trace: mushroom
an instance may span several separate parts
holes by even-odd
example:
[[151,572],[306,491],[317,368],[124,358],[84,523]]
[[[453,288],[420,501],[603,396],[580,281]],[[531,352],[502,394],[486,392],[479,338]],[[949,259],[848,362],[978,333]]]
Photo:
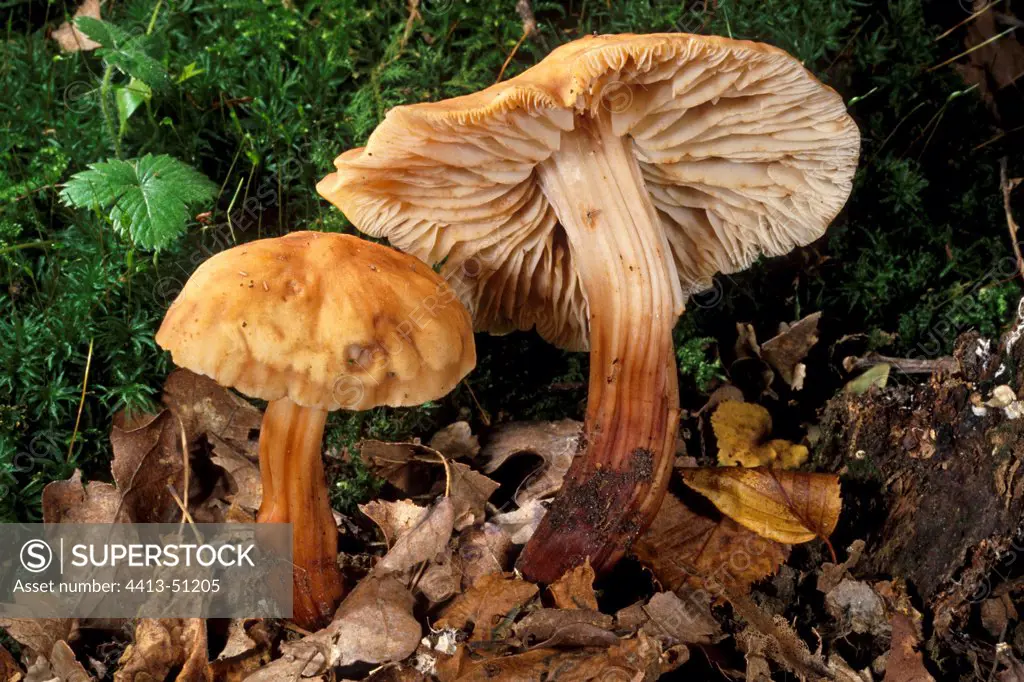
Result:
[[400,406],[416,405],[446,395],[476,364],[470,316],[448,284],[421,261],[392,249],[351,236],[300,231],[283,237],[255,241],[217,253],[195,271],[169,310],[155,338],[178,365],[207,376],[246,395],[268,401],[260,432],[259,455],[263,495],[257,522],[293,524],[294,599],[293,619],[309,630],[328,621],[344,592],[337,561],[337,533],[321,460],[321,441],[328,412],[339,409],[362,410],[381,405]]
[[520,76],[464,97],[393,108],[362,147],[338,156],[335,171],[318,184],[318,192],[341,209],[358,228],[443,269],[474,316],[476,329],[499,333],[535,328],[543,338],[568,350],[590,350],[590,379],[584,438],[561,491],[517,564],[530,579],[550,582],[588,557],[596,569],[608,569],[653,519],[667,486],[677,436],[679,407],[672,332],[687,296],[711,287],[713,274],[741,271],[761,255],[778,256],[819,237],[846,202],[859,154],[859,133],[840,98],[782,50],[759,43],[685,34],[589,36],[562,46]]

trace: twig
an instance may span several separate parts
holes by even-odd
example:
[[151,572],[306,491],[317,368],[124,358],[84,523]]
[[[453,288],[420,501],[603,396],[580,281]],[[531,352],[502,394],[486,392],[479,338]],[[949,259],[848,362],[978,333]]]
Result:
[[489,414],[482,406],[479,402],[468,381],[464,379],[463,383],[466,387],[476,407],[480,413],[481,420],[485,426],[491,427],[491,419]]
[[182,420],[178,417],[181,436],[181,441],[183,465],[183,497],[185,504],[181,523],[184,523],[189,516],[187,506],[190,494],[189,486],[190,484],[190,461],[186,431]]
[[531,6],[529,0],[518,0],[516,4],[516,11],[522,20],[523,32],[521,36],[505,60],[496,79],[496,83],[501,81],[507,68],[518,51],[527,38],[534,34],[537,30],[537,22]]
[[441,460],[445,469],[446,480],[445,495],[446,498],[450,497],[451,483],[451,472],[449,464],[446,458],[440,452],[434,451],[434,452]]
[[1009,178],[1007,171],[1007,160],[1004,156],[1000,161],[1000,185],[1003,196],[1003,204],[1008,230],[1010,234],[1012,246],[1022,278],[1024,278],[1024,260],[1018,240],[1018,233],[1019,227],[1012,214],[1011,197],[1012,192],[1021,181],[1021,178]]
[[408,16],[399,45],[399,50],[404,49],[411,35],[415,21],[423,19],[419,11],[420,0],[408,0]]
[[895,369],[905,374],[929,374],[937,372],[954,372],[960,367],[953,357],[945,356],[933,359],[925,358],[896,358],[874,353],[869,354],[859,358],[851,356],[844,359],[842,364],[845,371],[852,372],[882,364],[889,364]]
[[79,428],[85,400],[94,345],[94,339],[91,338],[88,350],[87,359],[85,368],[79,405],[73,430],[69,444],[66,462],[70,462],[72,457],[73,449]]
[[948,36],[958,28],[980,16],[988,11],[993,7],[1004,0],[994,0],[985,6],[974,12],[964,19],[956,24],[952,27],[938,36],[933,40],[937,41],[940,40]]
[[36,248],[46,249],[58,243],[55,241],[33,241],[4,247],[0,247],[0,255],[4,255],[8,253],[15,252],[20,250]]
[[973,46],[967,50],[936,65],[927,69],[926,72],[930,72],[936,70],[972,53],[977,50],[990,44],[1004,37],[1015,30],[1017,27],[1012,27],[978,44]]

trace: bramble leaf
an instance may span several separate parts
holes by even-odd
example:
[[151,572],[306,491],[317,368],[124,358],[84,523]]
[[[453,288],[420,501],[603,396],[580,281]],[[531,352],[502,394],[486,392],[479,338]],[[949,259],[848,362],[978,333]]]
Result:
[[173,157],[148,154],[140,158],[132,160],[111,159],[90,165],[88,170],[77,173],[70,178],[61,193],[62,200],[68,206],[109,212],[115,231],[130,238],[133,243],[141,248],[159,250],[169,245],[184,232],[189,216],[188,205],[213,201],[217,188],[206,176]]

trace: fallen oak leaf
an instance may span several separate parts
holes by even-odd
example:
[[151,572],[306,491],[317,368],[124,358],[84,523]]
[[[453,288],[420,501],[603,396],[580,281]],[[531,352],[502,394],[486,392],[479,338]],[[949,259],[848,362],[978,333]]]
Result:
[[258,439],[249,437],[261,428],[262,413],[247,401],[208,377],[178,368],[170,374],[164,384],[161,401],[182,421],[190,447],[203,435],[213,435],[229,444],[240,452],[256,458]]
[[727,516],[706,516],[696,512],[674,495],[667,494],[650,528],[633,544],[632,550],[639,560],[649,567],[662,585],[673,592],[688,589],[707,590],[717,598],[724,588],[744,592],[755,582],[775,572],[788,555],[789,547],[764,537],[741,526]]
[[597,610],[598,606],[593,584],[596,575],[587,558],[583,564],[567,571],[563,576],[550,585],[548,589],[552,596],[556,607],[560,609],[588,609]]
[[208,433],[207,437],[213,447],[210,460],[213,464],[223,469],[231,485],[231,491],[227,496],[227,501],[236,505],[247,511],[254,512],[259,509],[262,498],[262,483],[258,466],[251,460],[227,441],[212,433]]
[[110,438],[113,454],[111,470],[115,482],[132,520],[141,523],[173,522],[182,514],[169,487],[181,494],[184,489],[185,466],[181,449],[181,433],[179,421],[171,411],[165,410],[156,415],[145,415],[129,424],[124,412],[115,416]]
[[436,623],[436,627],[449,627],[466,631],[472,627],[471,641],[483,641],[493,639],[494,634],[493,630],[508,613],[521,607],[538,593],[538,586],[502,573],[492,573],[483,576],[464,593],[460,595],[442,611],[441,616]]
[[788,544],[797,544],[820,538],[826,542],[837,524],[842,507],[838,475],[830,474],[784,471],[762,468],[727,467],[727,468],[682,469],[683,480],[689,487],[705,496],[723,513],[745,527],[767,538]]

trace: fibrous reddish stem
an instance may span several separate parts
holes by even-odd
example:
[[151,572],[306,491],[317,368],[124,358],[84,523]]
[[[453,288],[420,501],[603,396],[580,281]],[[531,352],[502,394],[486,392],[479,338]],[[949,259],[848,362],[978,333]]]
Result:
[[562,489],[516,565],[531,580],[550,583],[587,558],[597,570],[606,569],[621,557],[627,547],[652,521],[667,488],[678,428],[679,404],[672,331],[682,307],[682,296],[669,247],[628,139],[613,134],[608,118],[579,116],[574,130],[563,134],[560,149],[537,167],[539,182],[565,230],[588,303],[591,351],[588,403],[581,447],[567,475]]
[[316,408],[303,407],[286,398],[270,402],[264,415],[260,437],[259,450],[263,497],[257,521],[261,523],[293,523],[293,620],[302,628],[314,630],[328,623],[343,595],[342,577],[337,564],[337,529],[329,502],[321,454],[322,439],[327,412]]

